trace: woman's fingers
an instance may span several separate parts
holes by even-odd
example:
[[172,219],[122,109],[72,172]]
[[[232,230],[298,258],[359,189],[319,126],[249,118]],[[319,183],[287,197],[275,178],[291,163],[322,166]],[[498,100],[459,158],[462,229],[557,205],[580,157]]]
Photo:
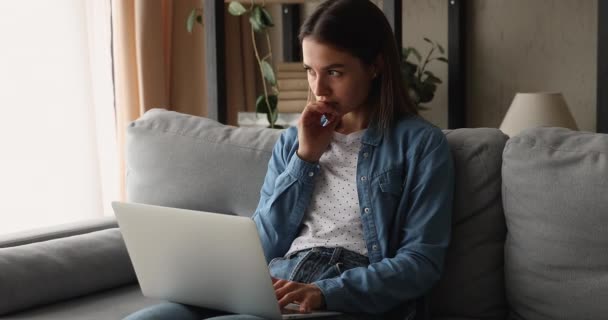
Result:
[[284,284],[280,287],[275,287],[275,293],[277,297],[277,299],[280,299],[287,294],[298,289],[299,289],[300,284],[296,282],[292,282],[288,281],[288,282]]
[[273,286],[275,290],[276,290],[282,287],[286,284],[290,282],[289,281],[281,279],[273,279]]
[[331,123],[336,123],[339,118],[336,113],[320,113],[315,110],[310,110],[306,113],[302,112],[301,118],[302,124],[307,127],[317,128],[328,127]]
[[[322,155],[327,149],[334,131],[340,121],[337,109],[333,107],[328,102],[315,102],[306,106],[300,117],[298,125],[298,139],[299,145],[297,153],[302,160],[313,163],[318,161]],[[324,126],[321,120],[324,114],[328,119]]]
[[312,310],[310,306],[310,298],[308,298],[306,299],[300,303],[299,307],[299,311],[302,313],[310,313]]
[[[314,303],[313,298],[312,292],[311,292],[305,288],[298,288],[297,290],[289,292],[282,297],[279,301],[279,307],[283,308],[291,303],[299,303],[299,311],[303,313],[310,313],[314,308],[312,307]],[[318,305],[316,308],[318,309]]]
[[321,307],[323,298],[320,289],[313,285],[295,282],[288,282],[281,288],[275,291],[280,308],[283,308],[291,303],[299,303],[300,307],[300,312],[310,312]]
[[323,115],[329,116],[336,117],[338,116],[338,112],[334,104],[323,102],[314,102],[307,105],[304,110],[302,114],[307,115],[315,116],[320,118]]
[[324,127],[334,127],[336,126],[331,126],[337,124],[340,120],[338,116],[334,114],[323,114],[320,121],[321,121],[321,126]]
[[288,304],[297,302],[298,301],[303,301],[305,292],[303,290],[297,289],[299,290],[289,292],[283,296],[279,299],[278,300],[279,306],[281,309],[287,306]]

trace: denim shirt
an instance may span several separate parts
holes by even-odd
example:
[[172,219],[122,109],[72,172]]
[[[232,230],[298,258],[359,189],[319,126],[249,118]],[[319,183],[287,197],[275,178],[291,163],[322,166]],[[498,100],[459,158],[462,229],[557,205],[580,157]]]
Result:
[[[452,159],[447,141],[443,132],[416,115],[397,120],[392,127],[384,131],[370,126],[362,138],[362,145],[358,155],[356,178],[362,225],[370,262],[369,266],[347,270],[338,277],[313,282],[321,289],[328,309],[352,312],[383,313],[409,300],[417,298],[427,293],[439,278],[443,267],[445,252],[449,243],[454,179]],[[299,235],[305,213],[312,196],[315,180],[321,166],[301,160],[296,153],[298,148],[297,129],[293,127],[284,131],[275,145],[261,192],[260,202],[252,218],[256,224],[267,261],[285,255],[294,239]]]

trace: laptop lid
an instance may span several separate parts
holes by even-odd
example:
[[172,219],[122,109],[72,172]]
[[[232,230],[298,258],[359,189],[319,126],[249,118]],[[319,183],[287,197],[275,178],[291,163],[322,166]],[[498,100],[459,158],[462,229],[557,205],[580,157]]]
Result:
[[250,218],[173,208],[127,203],[113,202],[112,204],[141,288],[145,296],[234,313],[255,315],[269,319],[282,319],[255,224]]

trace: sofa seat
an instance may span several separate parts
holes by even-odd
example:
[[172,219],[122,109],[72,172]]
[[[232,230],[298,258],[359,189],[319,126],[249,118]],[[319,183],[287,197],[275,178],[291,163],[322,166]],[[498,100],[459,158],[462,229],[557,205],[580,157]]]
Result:
[[121,319],[135,311],[140,309],[160,302],[160,300],[144,297],[138,285],[127,285],[119,288],[108,290],[74,299],[32,309],[22,312],[6,315],[2,317],[3,320],[22,319],[35,320],[39,319],[50,320],[88,320]]

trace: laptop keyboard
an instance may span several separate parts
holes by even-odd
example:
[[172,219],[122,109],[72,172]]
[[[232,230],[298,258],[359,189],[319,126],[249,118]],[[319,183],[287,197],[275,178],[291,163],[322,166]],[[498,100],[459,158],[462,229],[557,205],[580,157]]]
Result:
[[281,308],[281,313],[284,314],[307,314],[299,311],[299,306],[295,304],[290,304],[288,305],[282,309]]

